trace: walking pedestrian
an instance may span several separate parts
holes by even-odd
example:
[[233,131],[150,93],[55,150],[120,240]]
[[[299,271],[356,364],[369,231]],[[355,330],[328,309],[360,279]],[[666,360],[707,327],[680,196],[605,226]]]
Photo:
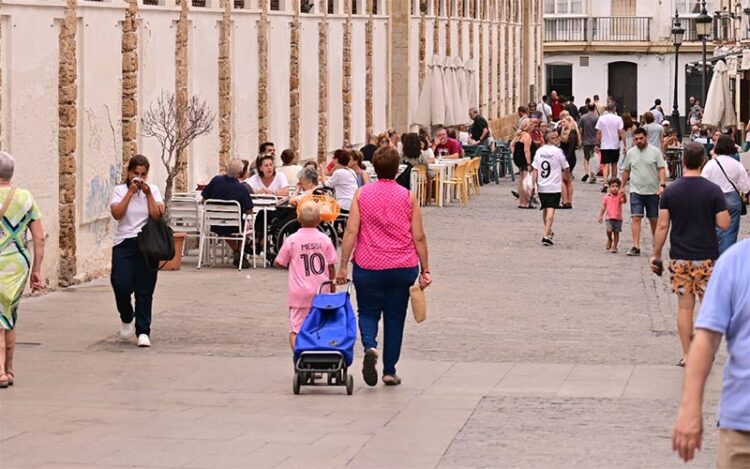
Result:
[[615,176],[617,173],[617,164],[620,156],[621,142],[624,141],[624,125],[623,121],[616,113],[616,105],[613,101],[607,104],[607,112],[599,118],[596,124],[596,128],[597,132],[596,136],[597,144],[601,152],[601,162],[604,166],[603,171],[603,175],[605,183],[602,188],[602,192],[606,193],[608,189],[606,183],[610,176]]
[[743,203],[743,194],[750,192],[750,179],[743,165],[731,156],[735,151],[735,145],[731,136],[721,135],[714,150],[715,155],[710,159],[701,172],[702,176],[720,187],[724,195],[731,219],[730,227],[725,230],[717,229],[720,256],[737,241],[740,225],[741,214]]
[[[120,336],[126,341],[133,335],[133,321],[135,317],[135,331],[138,347],[150,347],[152,308],[153,295],[157,280],[157,271],[150,270],[143,255],[139,249],[137,237],[149,218],[160,219],[164,212],[163,200],[157,186],[146,183],[150,166],[149,160],[144,155],[135,155],[128,161],[126,182],[114,188],[110,203],[112,216],[117,222],[112,253],[111,281],[121,322]],[[135,298],[135,309],[132,303],[133,294]]]
[[594,95],[593,98],[593,102],[595,106],[596,115],[601,116],[606,112],[607,106],[608,105],[603,102],[601,102],[600,99],[599,95]]
[[619,178],[612,178],[609,182],[609,192],[604,196],[600,210],[599,219],[600,224],[604,221],[606,215],[606,225],[607,241],[605,250],[613,253],[617,253],[620,236],[622,230],[623,214],[622,206],[626,201],[626,197],[624,193],[620,192],[621,182]]
[[544,228],[541,244],[548,247],[554,245],[554,239],[553,227],[555,210],[560,206],[563,177],[570,177],[569,165],[562,151],[559,147],[560,141],[559,133],[549,131],[545,136],[545,145],[538,149],[532,164],[533,172],[534,192],[539,194]]
[[365,353],[363,364],[363,379],[370,387],[377,384],[377,373],[376,366],[379,355],[377,348],[378,323],[383,316],[383,383],[387,385],[399,385],[402,379],[396,374],[396,365],[400,356],[404,326],[411,287],[418,278],[421,289],[427,288],[432,282],[429,266],[427,242],[422,223],[422,216],[416,196],[394,182],[401,158],[395,148],[381,148],[374,154],[373,165],[378,178],[376,182],[364,186],[356,194],[348,220],[342,247],[339,271],[336,276],[337,283],[345,283],[348,275],[348,264],[353,252],[353,282],[356,290],[361,340]]
[[628,151],[633,147],[633,138],[634,132],[638,127],[632,116],[629,112],[624,112],[622,115],[623,122],[624,140],[623,150],[620,155],[618,163],[618,178],[621,174],[623,164]]
[[580,120],[580,128],[582,135],[584,159],[584,175],[580,181],[585,182],[590,179],[590,183],[595,183],[597,170],[592,166],[591,159],[596,156],[597,134],[596,126],[599,118],[595,105],[592,103],[588,103],[588,112],[583,115]]
[[579,138],[578,129],[574,119],[570,115],[566,115],[560,119],[561,129],[560,136],[561,140],[560,147],[565,156],[569,166],[569,175],[563,178],[562,189],[562,202],[561,209],[573,209],[572,201],[574,192],[574,177],[573,172],[577,162],[577,158],[576,153],[579,147]]
[[664,121],[665,119],[662,107],[661,105],[662,103],[660,99],[656,99],[654,105],[649,110],[653,115],[655,119],[655,122],[660,123]]
[[747,261],[750,256],[750,240],[744,240],[719,259],[713,272],[696,321],[696,330],[686,368],[681,402],[672,437],[673,448],[685,462],[692,460],[696,450],[701,449],[703,433],[702,410],[704,388],[721,341],[722,335],[726,336],[729,357],[725,368],[718,413],[719,434],[716,461],[717,467],[721,469],[748,469],[750,460],[750,384],[750,289],[750,265]]
[[697,298],[702,299],[715,262],[719,255],[718,238],[716,228],[728,229],[730,222],[730,218],[723,193],[719,187],[701,176],[701,170],[706,158],[703,147],[692,142],[685,145],[683,156],[684,175],[673,183],[664,192],[660,200],[658,225],[654,237],[653,252],[650,262],[651,269],[659,275],[663,270],[662,251],[668,232],[670,241],[670,265],[672,291],[678,296],[677,326],[683,353],[678,365],[683,367],[687,360],[693,334],[693,314]]
[[531,167],[533,153],[536,149],[530,133],[533,129],[533,120],[527,118],[522,124],[520,134],[515,137],[511,143],[511,148],[513,148],[513,162],[519,170],[518,189],[519,208],[525,209],[532,208],[529,200],[530,196],[525,191],[523,185],[523,181]]
[[[41,213],[29,191],[14,187],[12,183],[16,161],[10,154],[0,151],[0,271],[2,275],[0,279],[0,388],[7,388],[15,383],[14,357],[15,353],[18,311],[27,280],[34,291],[42,288],[43,283],[41,268],[44,255],[44,233],[41,221]],[[28,248],[26,236],[27,230],[31,232],[33,244],[33,260]]]
[[640,128],[634,131],[633,138],[634,147],[629,150],[623,164],[621,193],[624,193],[629,182],[633,247],[628,251],[627,256],[640,256],[641,227],[644,214],[648,219],[653,237],[655,232],[659,215],[659,197],[666,186],[666,165],[661,152],[648,143],[646,129]]
[[477,108],[470,108],[469,115],[473,122],[470,131],[471,140],[477,145],[489,146],[489,138],[491,133],[489,127],[487,120],[478,112]]
[[541,122],[547,123],[552,121],[552,109],[548,103],[550,98],[546,95],[544,95],[541,102],[537,105],[536,110],[538,112],[542,115],[540,118]]

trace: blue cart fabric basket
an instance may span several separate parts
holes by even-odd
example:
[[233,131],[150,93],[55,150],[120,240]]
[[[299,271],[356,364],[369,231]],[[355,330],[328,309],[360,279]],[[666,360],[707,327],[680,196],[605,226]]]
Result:
[[346,366],[350,366],[353,360],[357,329],[356,320],[350,300],[350,293],[348,292],[319,294],[314,297],[311,310],[300,330],[296,339],[294,358],[296,363],[303,352],[339,352],[343,355]]

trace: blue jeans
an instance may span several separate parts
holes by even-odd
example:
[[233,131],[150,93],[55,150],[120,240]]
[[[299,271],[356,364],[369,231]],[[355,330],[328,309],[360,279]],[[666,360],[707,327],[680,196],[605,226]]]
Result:
[[384,330],[383,339],[383,375],[392,375],[396,373],[396,364],[399,360],[403,336],[404,326],[409,298],[409,289],[415,282],[419,273],[419,267],[382,270],[370,270],[361,268],[354,263],[352,277],[356,292],[358,306],[360,335],[364,349],[377,348],[378,324],[382,313]]
[[720,255],[737,242],[738,234],[740,225],[741,211],[742,204],[739,195],[733,191],[734,192],[724,194],[728,210],[730,214],[731,220],[729,228],[726,230],[716,229],[718,237]]
[[[112,267],[110,280],[114,291],[117,308],[122,322],[129,323],[135,318],[135,327],[136,335],[145,334],[150,336],[150,329],[152,313],[152,301],[157,279],[157,272],[149,270],[146,264],[145,259],[138,246],[137,238],[130,238],[113,247],[112,254]],[[132,296],[135,296],[135,309],[132,303]]]

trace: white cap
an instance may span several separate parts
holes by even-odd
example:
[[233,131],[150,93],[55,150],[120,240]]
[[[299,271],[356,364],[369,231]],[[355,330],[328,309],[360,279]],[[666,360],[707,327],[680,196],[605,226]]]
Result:
[[665,119],[661,123],[662,127],[664,125],[671,125],[670,121]]

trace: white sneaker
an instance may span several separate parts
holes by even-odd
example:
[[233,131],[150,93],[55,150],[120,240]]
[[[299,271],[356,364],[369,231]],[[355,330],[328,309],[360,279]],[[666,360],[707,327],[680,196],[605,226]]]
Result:
[[121,323],[120,335],[121,339],[126,340],[130,339],[133,336],[134,332],[134,321],[129,322],[131,323]]
[[151,343],[148,335],[144,334],[140,334],[138,337],[137,341],[137,345],[140,347],[150,347]]

